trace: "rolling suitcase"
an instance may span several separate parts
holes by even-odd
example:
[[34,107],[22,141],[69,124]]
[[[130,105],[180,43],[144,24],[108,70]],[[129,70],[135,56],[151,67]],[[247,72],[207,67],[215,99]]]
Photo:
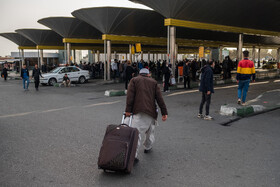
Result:
[[137,146],[139,135],[138,129],[130,127],[132,120],[132,115],[130,116],[129,125],[124,124],[125,114],[124,114],[122,119],[122,123],[119,125],[110,125],[107,127],[100,151],[98,161],[98,168],[104,170],[104,172],[110,171],[114,171],[130,173],[133,167]]

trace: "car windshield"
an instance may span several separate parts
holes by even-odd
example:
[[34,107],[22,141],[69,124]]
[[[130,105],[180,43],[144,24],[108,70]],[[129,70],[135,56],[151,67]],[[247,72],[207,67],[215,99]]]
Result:
[[56,68],[49,72],[52,73],[58,73],[59,72],[61,68],[59,67],[57,68]]

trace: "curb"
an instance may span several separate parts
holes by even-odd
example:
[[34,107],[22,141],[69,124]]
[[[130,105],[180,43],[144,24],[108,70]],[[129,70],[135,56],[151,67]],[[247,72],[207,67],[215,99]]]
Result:
[[106,91],[105,92],[105,96],[111,97],[120,96],[125,96],[126,95],[126,91],[118,90],[108,90]]
[[234,116],[245,117],[250,115],[254,113],[257,113],[262,112],[266,110],[266,107],[265,107],[261,105],[252,105],[236,107],[228,105],[222,105],[220,109],[220,114],[226,116]]

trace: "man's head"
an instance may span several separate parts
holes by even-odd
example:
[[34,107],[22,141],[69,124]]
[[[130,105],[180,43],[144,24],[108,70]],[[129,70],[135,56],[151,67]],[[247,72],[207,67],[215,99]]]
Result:
[[244,58],[248,58],[249,56],[249,51],[245,50],[247,51],[243,51],[243,54]]
[[63,76],[67,77],[69,75],[66,74]]
[[37,69],[38,68],[38,64],[35,64],[35,68]]
[[139,73],[141,74],[139,75],[148,76],[149,76],[150,73],[148,69],[146,68],[142,68],[144,69],[141,69]]
[[23,66],[24,70],[26,68],[26,64],[24,64]]
[[213,68],[214,68],[215,64],[214,61],[210,61],[206,63]]

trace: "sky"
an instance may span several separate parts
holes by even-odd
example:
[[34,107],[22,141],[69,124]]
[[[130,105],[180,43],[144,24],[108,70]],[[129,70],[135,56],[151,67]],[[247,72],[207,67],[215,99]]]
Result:
[[[0,33],[13,32],[18,29],[28,28],[47,29],[48,28],[36,22],[39,20],[39,19],[52,16],[72,16],[71,13],[75,10],[82,8],[95,7],[109,6],[122,7],[127,7],[149,9],[149,8],[142,5],[133,3],[127,0],[0,0]],[[12,42],[0,36],[0,56],[4,56],[11,55],[11,52],[18,52],[18,46]]]

